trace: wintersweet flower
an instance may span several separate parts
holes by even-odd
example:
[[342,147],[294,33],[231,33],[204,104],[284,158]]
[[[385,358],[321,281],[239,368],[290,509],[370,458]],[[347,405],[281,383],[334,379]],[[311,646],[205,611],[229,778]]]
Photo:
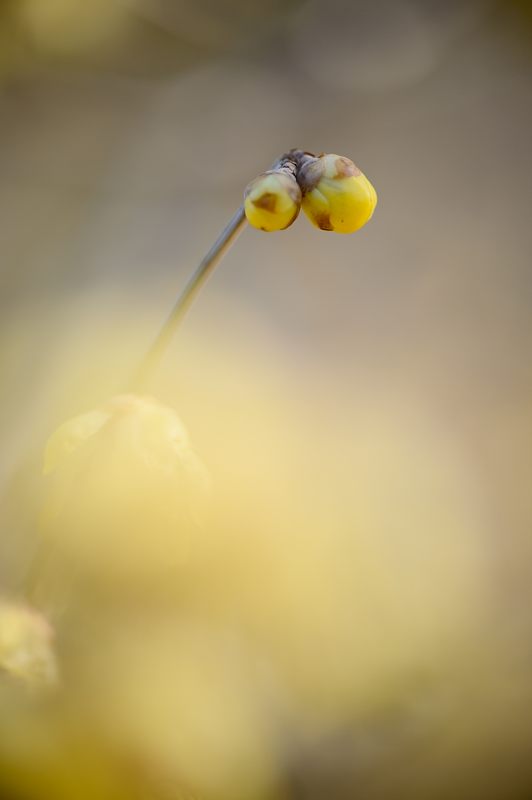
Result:
[[348,158],[334,154],[324,154],[317,157],[305,156],[298,172],[298,181],[303,192],[302,208],[311,222],[320,229],[340,233],[352,233],[364,226],[371,218],[377,204],[377,194],[371,183],[356,165]]
[[301,205],[301,190],[294,176],[281,170],[271,170],[260,175],[247,186],[244,197],[244,207],[247,220],[254,227],[267,232],[282,230],[290,226],[298,216]]

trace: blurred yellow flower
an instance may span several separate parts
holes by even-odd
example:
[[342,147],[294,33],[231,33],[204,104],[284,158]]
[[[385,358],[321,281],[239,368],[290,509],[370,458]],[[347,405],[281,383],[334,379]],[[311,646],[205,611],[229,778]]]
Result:
[[31,686],[49,686],[55,684],[57,679],[57,668],[53,646],[53,630],[43,615],[22,604],[0,600],[0,675],[3,671]]
[[190,542],[204,515],[207,498],[208,480],[205,468],[191,447],[186,430],[175,412],[152,398],[128,394],[116,396],[104,404],[61,425],[50,438],[45,449],[44,470],[50,484],[43,516],[44,537],[56,545],[62,553],[82,565],[84,570],[141,577],[155,577],[186,560]]

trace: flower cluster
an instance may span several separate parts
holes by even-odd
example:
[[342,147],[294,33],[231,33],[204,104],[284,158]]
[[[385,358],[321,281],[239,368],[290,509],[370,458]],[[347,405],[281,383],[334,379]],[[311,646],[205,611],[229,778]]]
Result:
[[353,233],[367,223],[373,215],[377,202],[376,191],[368,179],[350,159],[334,154],[322,154],[317,156],[295,149],[282,158],[273,168],[254,179],[245,189],[244,206],[247,220],[254,227],[264,231],[283,230],[292,224],[297,217],[301,208],[313,224],[320,229],[340,233]]

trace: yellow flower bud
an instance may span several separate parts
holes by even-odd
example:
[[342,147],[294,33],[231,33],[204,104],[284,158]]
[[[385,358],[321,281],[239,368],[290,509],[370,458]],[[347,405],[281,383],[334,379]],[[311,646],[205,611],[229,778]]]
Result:
[[377,202],[376,191],[368,179],[350,159],[334,154],[326,154],[315,158],[308,158],[302,165],[298,177],[303,194],[302,207],[310,221],[319,229],[343,233],[353,233],[368,222],[374,212]]
[[245,211],[248,222],[254,227],[267,232],[282,230],[290,226],[298,216],[301,205],[301,190],[295,178],[286,172],[279,170],[272,170],[260,175],[251,182],[245,190],[244,203]]

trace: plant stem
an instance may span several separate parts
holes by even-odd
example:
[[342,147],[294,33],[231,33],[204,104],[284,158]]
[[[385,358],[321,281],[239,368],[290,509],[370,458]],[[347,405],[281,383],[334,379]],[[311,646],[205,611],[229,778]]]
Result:
[[[180,323],[200,290],[221,259],[230,248],[244,228],[246,221],[244,206],[241,205],[190,278],[157,336],[134,374],[129,387],[130,391],[143,391],[165,355],[171,340]],[[299,163],[310,154],[300,150],[292,150],[279,157],[270,168],[270,170],[284,171],[296,178]]]
[[240,206],[201,262],[187,283],[169,315],[151,346],[148,350],[132,379],[130,387],[131,391],[142,391],[162,360],[175,332],[201,288],[222,258],[236,240],[246,224],[246,219],[243,206]]

